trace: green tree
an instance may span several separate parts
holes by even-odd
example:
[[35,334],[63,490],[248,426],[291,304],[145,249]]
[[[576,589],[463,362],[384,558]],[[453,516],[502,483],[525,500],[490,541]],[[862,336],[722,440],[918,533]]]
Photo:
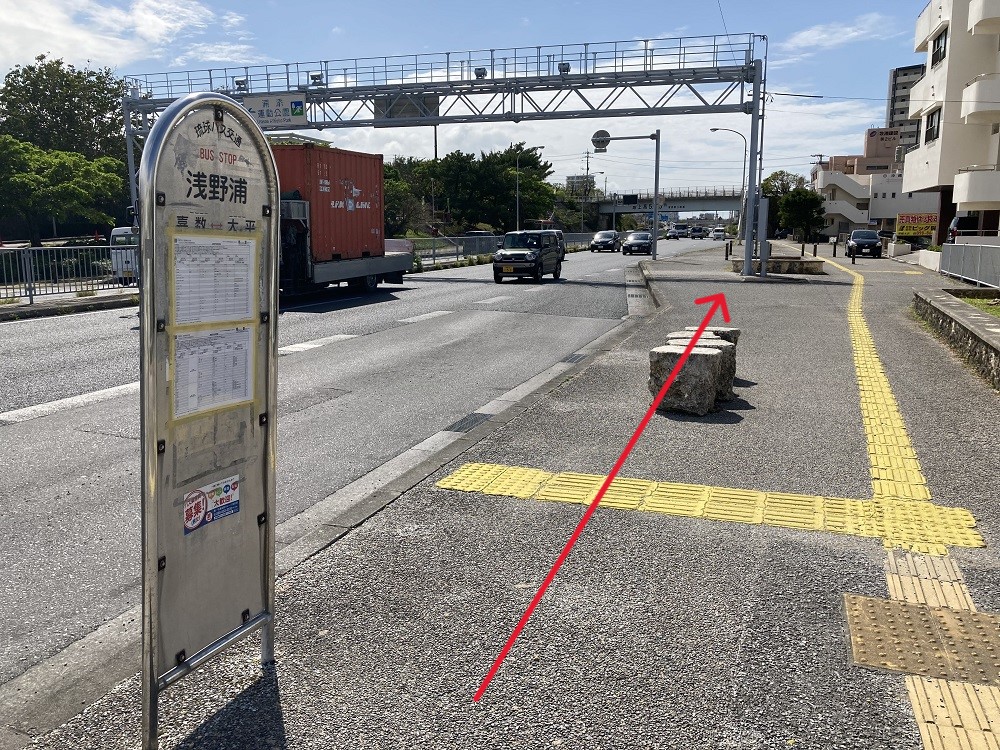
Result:
[[802,187],[796,187],[780,198],[778,214],[782,225],[790,229],[802,230],[802,237],[807,240],[815,229],[821,228],[824,224],[823,197],[817,193]]
[[421,206],[419,201],[411,190],[410,184],[402,178],[399,172],[390,164],[385,167],[384,186],[384,197],[385,231],[387,237],[404,236],[408,228],[414,228],[419,219]]
[[[104,213],[123,218],[130,200],[127,180],[126,151],[122,110],[122,101],[126,88],[124,79],[117,77],[110,68],[82,69],[66,64],[61,58],[51,59],[44,54],[36,57],[32,64],[16,66],[8,72],[0,89],[0,135],[7,135],[47,151],[74,152],[91,159],[111,157],[117,161],[121,187],[102,199],[99,207]],[[109,217],[107,223],[115,223]]]
[[100,205],[122,189],[123,164],[114,158],[103,156],[91,159],[77,153],[42,149],[30,143],[22,142],[8,135],[0,135],[0,206],[6,212],[17,215],[25,221],[32,246],[41,244],[41,224],[51,217],[63,221],[70,217],[81,217],[98,224],[110,224],[114,219],[101,210]]
[[768,221],[767,236],[773,236],[779,225],[779,209],[781,198],[797,188],[804,188],[806,182],[804,177],[784,170],[779,170],[771,174],[761,182],[761,195],[770,199]]

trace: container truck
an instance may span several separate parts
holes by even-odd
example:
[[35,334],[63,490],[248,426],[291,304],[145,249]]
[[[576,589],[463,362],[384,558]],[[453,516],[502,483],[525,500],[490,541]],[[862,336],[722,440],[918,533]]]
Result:
[[365,292],[374,290],[381,280],[402,284],[403,274],[413,268],[412,252],[387,251],[384,230],[383,160],[381,154],[369,154],[311,144],[272,146],[281,189],[279,284],[283,293],[298,293],[341,282]]

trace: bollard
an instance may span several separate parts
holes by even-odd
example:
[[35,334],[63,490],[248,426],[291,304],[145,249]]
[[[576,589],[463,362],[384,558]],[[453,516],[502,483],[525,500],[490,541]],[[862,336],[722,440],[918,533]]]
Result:
[[801,243],[801,248],[800,257],[804,257],[805,251],[805,242]]
[[850,252],[849,254],[851,258],[851,263],[852,265],[856,264],[856,259],[857,251],[855,250],[854,252]]
[[813,257],[817,257],[818,248],[817,243],[813,243]]
[[727,242],[724,247],[724,256],[725,260],[729,261],[730,250],[730,246],[729,242]]
[[835,259],[837,256],[837,242],[835,239],[832,244],[833,244],[833,252],[832,254]]

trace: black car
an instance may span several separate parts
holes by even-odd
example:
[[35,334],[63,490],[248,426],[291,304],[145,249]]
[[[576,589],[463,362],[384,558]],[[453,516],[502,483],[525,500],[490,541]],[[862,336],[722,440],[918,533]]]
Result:
[[616,252],[620,249],[621,243],[618,231],[608,230],[596,232],[590,244],[590,252],[609,250]]
[[867,253],[876,258],[881,257],[882,251],[882,240],[875,230],[853,230],[847,242],[847,252],[848,256],[853,256]]
[[562,261],[558,238],[554,230],[527,230],[526,231],[508,232],[493,256],[494,281],[499,284],[506,277],[528,277],[540,283],[544,274],[551,274],[556,281],[560,278]]
[[652,254],[652,234],[649,232],[633,232],[628,234],[622,246],[622,254],[645,253]]

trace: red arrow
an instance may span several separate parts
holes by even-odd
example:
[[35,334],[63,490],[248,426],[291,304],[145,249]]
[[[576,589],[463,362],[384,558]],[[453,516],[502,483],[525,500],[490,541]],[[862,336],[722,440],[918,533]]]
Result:
[[649,408],[594,498],[591,502],[529,605],[510,635],[472,699],[478,702],[502,664],[522,630],[566,559],[611,484],[618,474],[665,395],[716,312],[721,308],[724,321],[730,323],[730,316],[724,294],[720,293],[694,300],[696,305],[711,303],[709,310]]

